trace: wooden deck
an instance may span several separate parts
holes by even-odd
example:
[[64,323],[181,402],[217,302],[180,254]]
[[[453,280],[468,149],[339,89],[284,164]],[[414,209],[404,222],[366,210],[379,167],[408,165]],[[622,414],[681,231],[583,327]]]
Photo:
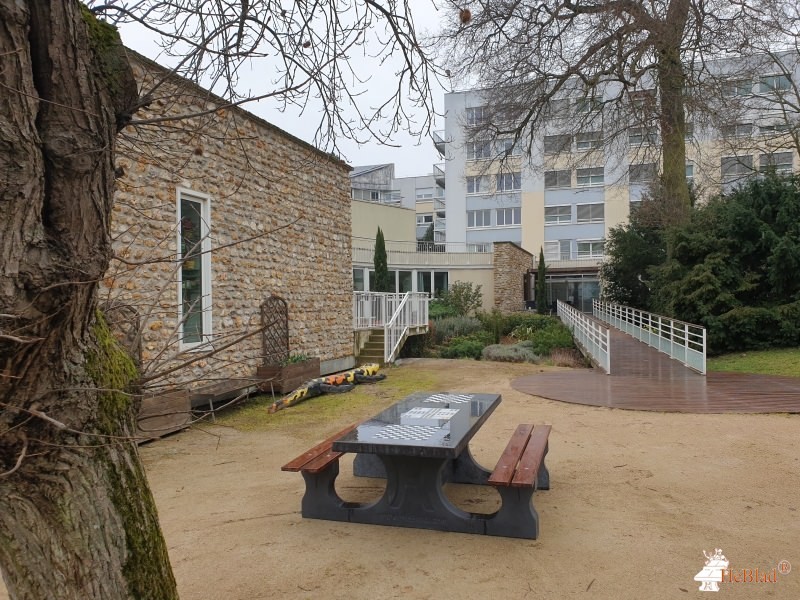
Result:
[[579,404],[635,410],[696,413],[800,413],[800,378],[730,373],[709,373],[703,376],[685,367],[677,361],[622,332],[611,327],[611,376],[597,370],[551,372],[520,377],[511,382],[512,387],[521,392],[550,399]]

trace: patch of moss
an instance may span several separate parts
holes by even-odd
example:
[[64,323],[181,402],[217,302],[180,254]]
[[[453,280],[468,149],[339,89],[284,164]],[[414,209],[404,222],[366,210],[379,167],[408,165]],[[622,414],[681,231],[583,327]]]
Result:
[[102,313],[98,309],[92,330],[94,339],[94,345],[85,355],[85,368],[98,390],[98,422],[103,433],[114,435],[124,430],[122,424],[127,423],[132,417],[133,400],[128,391],[133,381],[139,376],[134,360],[119,344],[112,334]]

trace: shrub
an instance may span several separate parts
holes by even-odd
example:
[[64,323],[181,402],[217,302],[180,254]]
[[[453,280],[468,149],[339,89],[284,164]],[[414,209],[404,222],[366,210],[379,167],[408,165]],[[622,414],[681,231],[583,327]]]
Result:
[[555,366],[578,368],[587,366],[587,362],[577,349],[555,348],[550,355],[550,362]]
[[709,332],[709,345],[713,347],[715,353],[749,349],[764,349],[775,345],[774,341],[780,338],[781,328],[781,321],[779,313],[776,309],[758,307],[738,307],[720,315]]
[[483,326],[478,319],[471,317],[446,317],[436,321],[434,325],[433,343],[437,345],[445,343],[453,338],[467,336],[478,331],[482,330]]
[[453,317],[458,316],[455,310],[448,304],[447,304],[440,299],[435,299],[430,301],[429,306],[429,319],[433,320],[437,320],[448,317]]
[[518,333],[528,330],[532,332],[549,326],[554,323],[561,323],[557,317],[529,312],[510,313],[505,317],[507,330],[506,335],[510,334],[518,339],[525,339],[527,335],[517,336],[514,332],[517,328],[521,328]]
[[501,337],[508,334],[506,318],[504,314],[495,307],[491,312],[481,312],[477,314],[477,316],[486,331],[490,333],[494,344],[499,344]]
[[539,358],[528,345],[517,344],[515,345],[502,345],[496,344],[487,346],[482,350],[482,359],[486,360],[502,362],[512,362],[516,363],[527,362],[537,363]]
[[559,322],[540,330],[534,332],[531,338],[533,345],[533,351],[537,354],[542,356],[551,354],[553,350],[558,349],[565,348],[569,349],[574,348],[574,342],[571,331],[564,325]]
[[454,338],[449,345],[441,349],[440,354],[442,358],[465,358],[480,359],[485,343],[477,339],[470,337],[462,337],[460,338]]
[[446,292],[442,293],[441,297],[441,301],[450,307],[458,316],[466,316],[480,308],[482,304],[482,286],[473,284],[472,282],[454,282]]

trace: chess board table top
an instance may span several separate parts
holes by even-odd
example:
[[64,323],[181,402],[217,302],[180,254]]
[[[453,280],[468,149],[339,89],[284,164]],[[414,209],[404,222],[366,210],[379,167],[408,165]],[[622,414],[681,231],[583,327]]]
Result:
[[456,458],[462,451],[501,401],[500,394],[441,392],[417,392],[394,404],[333,443],[333,450],[340,452],[364,453],[429,458]]

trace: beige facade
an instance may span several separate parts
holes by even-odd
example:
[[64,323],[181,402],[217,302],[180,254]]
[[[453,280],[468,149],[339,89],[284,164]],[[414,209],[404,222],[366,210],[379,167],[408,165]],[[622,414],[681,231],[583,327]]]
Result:
[[[191,113],[208,114],[170,123],[171,128],[130,128],[124,132],[117,165],[122,175],[118,180],[112,228],[116,256],[103,286],[104,300],[133,307],[141,323],[141,358],[145,379],[188,362],[188,366],[151,382],[155,385],[190,382],[194,385],[253,375],[262,358],[260,303],[274,294],[284,298],[288,305],[289,351],[321,358],[324,372],[353,365],[349,166],[241,109],[218,108],[220,100],[174,77],[159,89],[158,97],[139,118]],[[135,71],[145,90],[153,72],[163,77],[163,69],[140,57]]]
[[370,239],[374,241],[379,226],[382,230],[386,241],[416,241],[416,212],[411,209],[374,202],[353,200],[351,204],[352,234],[354,238]]

